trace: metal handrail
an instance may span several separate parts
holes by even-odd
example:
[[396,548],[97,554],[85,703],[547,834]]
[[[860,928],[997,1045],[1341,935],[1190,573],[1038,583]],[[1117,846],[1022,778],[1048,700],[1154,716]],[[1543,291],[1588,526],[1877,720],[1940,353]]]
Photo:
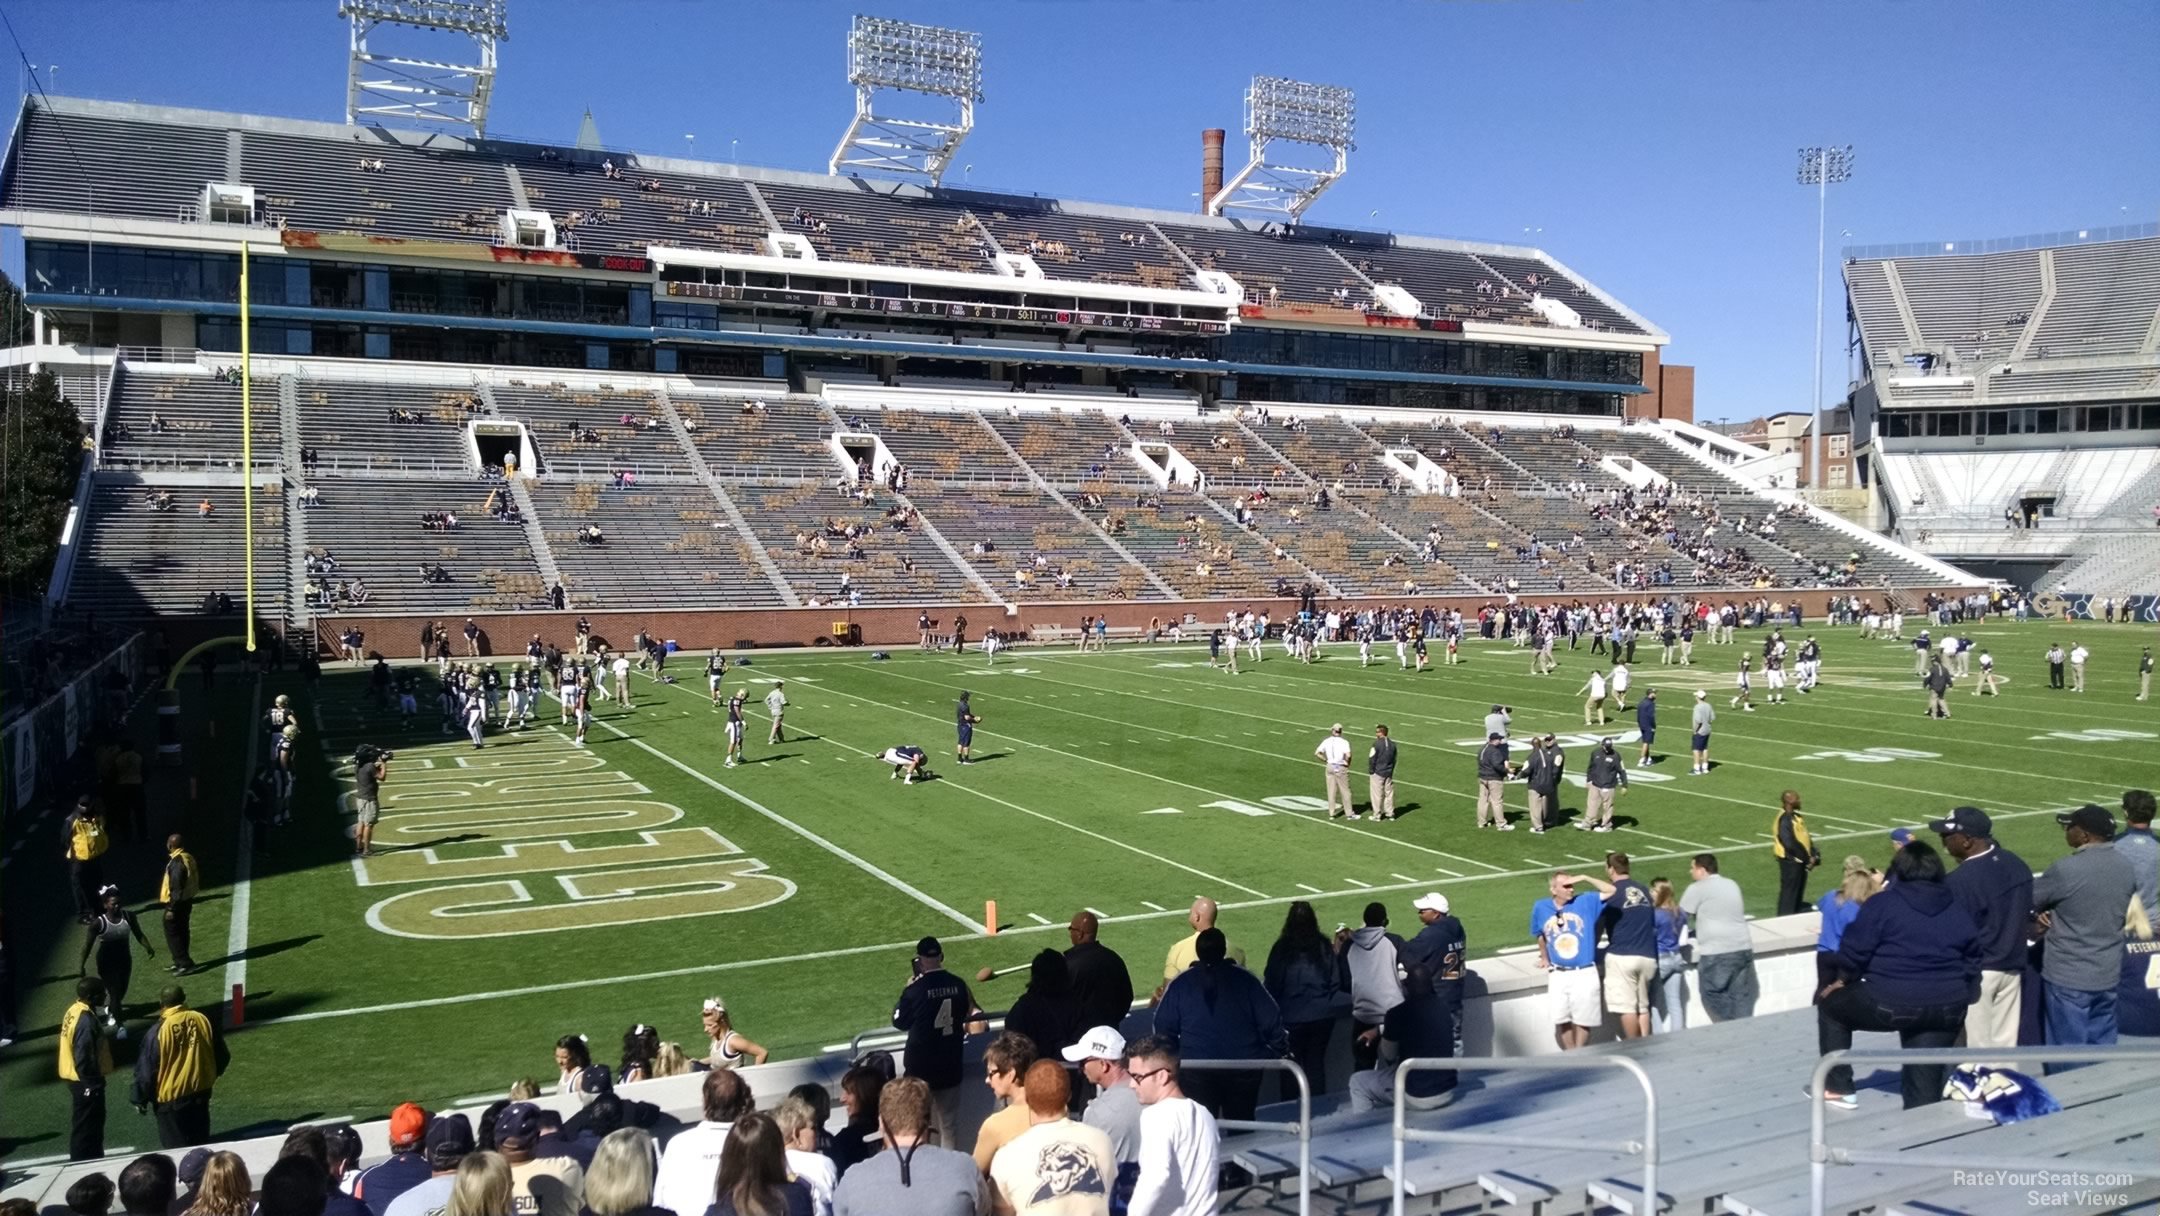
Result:
[[1555,1143],[1549,1134],[1533,1137],[1450,1129],[1414,1129],[1406,1126],[1407,1101],[1406,1078],[1415,1071],[1470,1071],[1493,1072],[1515,1070],[1548,1072],[1583,1071],[1614,1066],[1632,1075],[1642,1088],[1645,1099],[1644,1134],[1640,1140],[1585,1140],[1572,1142],[1572,1147],[1616,1152],[1643,1157],[1643,1204],[1654,1213],[1660,1201],[1658,1187],[1658,1098],[1647,1072],[1635,1059],[1622,1055],[1563,1054],[1516,1057],[1420,1057],[1401,1060],[1395,1072],[1392,1130],[1391,1213],[1403,1216],[1405,1204],[1405,1146],[1407,1142],[1484,1144],[1498,1147],[1549,1148]]
[[1310,1216],[1312,1181],[1311,1158],[1312,1122],[1312,1092],[1309,1078],[1300,1064],[1289,1059],[1206,1060],[1202,1059],[1181,1059],[1178,1064],[1179,1071],[1251,1072],[1258,1071],[1277,1071],[1289,1073],[1297,1084],[1299,1112],[1296,1121],[1217,1118],[1217,1129],[1236,1131],[1287,1131],[1296,1135],[1298,1142],[1298,1216]]
[[[1824,1054],[1813,1071],[1808,1093],[1819,1096],[1833,1067],[1855,1063],[1942,1064],[1953,1067],[1973,1062],[1976,1055],[1984,1055],[1989,1061],[2016,1064],[2055,1063],[2097,1064],[2132,1059],[2160,1061],[2160,1047],[2104,1046],[2044,1046],[2011,1048],[1847,1049]],[[1812,1103],[1810,1153],[1811,1216],[1822,1216],[1826,1202],[1828,1165],[1890,1164],[1949,1169],[1968,1169],[1974,1165],[1972,1157],[1942,1153],[1832,1148],[1826,1143],[1826,1104],[1818,1099]],[[2160,1175],[2160,1164],[2131,1157],[2110,1161],[2057,1157],[2029,1159],[1988,1157],[1988,1168]]]

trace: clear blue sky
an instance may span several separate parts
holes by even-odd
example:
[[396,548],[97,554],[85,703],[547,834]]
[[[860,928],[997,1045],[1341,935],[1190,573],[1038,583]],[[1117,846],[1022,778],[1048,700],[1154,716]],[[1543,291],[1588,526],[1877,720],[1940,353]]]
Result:
[[[1360,95],[1359,144],[1349,176],[1314,208],[1312,221],[1539,244],[1671,332],[1670,360],[1697,364],[1699,413],[1730,418],[1807,406],[1816,199],[1792,180],[1799,144],[1857,144],[1857,179],[1831,193],[1827,399],[1842,391],[1842,304],[1835,271],[1836,245],[1998,236],[2160,219],[2160,11],[2152,0],[2092,0],[2075,4],[1853,0],[1518,3],[1241,0],[728,1],[513,0],[491,130],[568,141],[589,104],[608,144],[680,154],[692,132],[700,154],[792,168],[820,170],[852,107],[844,76],[843,32],[857,9],[983,33],[988,95],[964,154],[975,184],[1176,208],[1194,205],[1202,127],[1238,128],[1242,86],[1255,71],[1349,85]],[[216,5],[145,0],[0,0],[33,63],[59,65],[57,92],[330,120],[341,119],[346,35],[332,0],[232,0]]]

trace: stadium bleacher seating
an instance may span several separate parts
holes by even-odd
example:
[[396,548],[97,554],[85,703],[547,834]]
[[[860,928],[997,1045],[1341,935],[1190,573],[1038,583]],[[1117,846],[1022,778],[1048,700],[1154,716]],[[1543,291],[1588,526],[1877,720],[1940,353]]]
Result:
[[839,458],[829,442],[833,427],[817,406],[776,396],[715,397],[674,392],[669,399],[690,430],[694,442],[710,470],[719,477],[751,476],[828,481],[842,470]]
[[1621,332],[1641,332],[1641,327],[1594,293],[1589,288],[1545,261],[1531,258],[1496,254],[1479,254],[1479,260],[1525,293],[1533,292],[1557,299],[1575,311],[1588,327]]
[[[743,484],[729,489],[759,539],[800,597],[828,603],[847,602],[840,580],[844,572],[866,601],[884,603],[981,600],[981,593],[919,526],[897,527],[885,512],[899,505],[888,492],[865,505],[822,482],[778,487]],[[849,557],[849,540],[841,533],[850,526],[859,530],[854,542],[863,556]]]
[[[649,245],[664,245],[743,253],[760,252],[769,227],[741,183],[722,178],[687,175],[646,168],[627,156],[621,164],[586,153],[572,158],[540,155],[537,149],[515,161],[530,207],[550,213],[561,236],[580,251],[624,253],[642,257]],[[615,175],[610,177],[603,165],[614,165]]]
[[[463,437],[466,422],[478,415],[479,394],[469,385],[432,385],[385,382],[350,382],[307,378],[296,383],[301,444],[316,451],[319,468],[417,467],[464,467],[470,464]],[[419,421],[393,421],[393,410],[418,415]]]
[[1030,256],[1048,277],[1169,288],[1190,286],[1190,271],[1146,224],[1065,213],[1047,200],[997,197],[971,200],[976,217],[987,226],[1005,253]]
[[1025,474],[976,414],[971,412],[931,413],[915,410],[891,409],[869,414],[849,410],[848,417],[861,416],[914,478],[943,479],[1025,479]]
[[1161,225],[1161,230],[1202,269],[1221,271],[1238,280],[1245,288],[1247,302],[1256,304],[1291,303],[1363,309],[1371,297],[1371,288],[1325,244],[1268,230]]
[[453,149],[418,148],[385,139],[332,139],[252,129],[242,136],[241,182],[255,187],[262,213],[293,228],[423,240],[493,240],[499,232],[501,214],[514,203],[500,158]]
[[598,475],[627,470],[641,477],[652,474],[682,476],[690,472],[689,459],[662,418],[658,398],[646,390],[574,389],[561,384],[541,385],[517,381],[493,388],[498,417],[524,422],[540,451],[544,471]]
[[[1020,600],[1139,599],[1147,595],[1146,578],[1105,542],[1096,530],[1054,499],[1034,488],[919,484],[909,489],[908,500],[1006,597]],[[1060,585],[1060,572],[1069,578],[1069,585]],[[977,543],[985,545],[985,553],[974,552]]]
[[91,115],[60,115],[38,107],[28,112],[18,146],[19,169],[9,176],[5,207],[62,211],[95,209],[103,214],[172,221],[200,202],[207,183],[225,180],[227,142],[225,132],[195,126]]
[[1222,519],[1201,497],[1189,491],[1173,490],[1140,495],[1150,505],[1136,505],[1132,498],[1110,498],[1102,509],[1086,512],[1180,595],[1196,598],[1272,596],[1278,593],[1278,582],[1294,589],[1310,579],[1294,560],[1277,559],[1257,536]]
[[970,273],[990,273],[993,250],[965,209],[940,201],[882,192],[859,180],[851,187],[818,189],[763,183],[757,187],[785,229],[806,237],[824,258],[846,262],[873,262]]
[[1384,452],[1371,436],[1337,417],[1298,419],[1293,427],[1286,418],[1282,424],[1255,429],[1260,438],[1317,480],[1331,487],[1339,485],[1354,488],[1382,488],[1392,485],[1398,476],[1384,462]]
[[1050,482],[1063,486],[1089,486],[1101,492],[1113,487],[1154,485],[1153,479],[1129,456],[1132,441],[1110,417],[1092,410],[1060,409],[1047,412],[1014,413],[988,410],[981,415],[1031,468]]
[[[240,385],[187,364],[185,374],[166,370],[164,365],[135,365],[125,370],[119,380],[117,400],[106,427],[105,448],[109,461],[155,467],[237,468],[242,457]],[[257,376],[251,388],[253,458],[259,467],[279,460],[279,387],[276,379]]]
[[[238,485],[201,486],[116,480],[99,484],[93,492],[88,542],[69,590],[69,603],[111,620],[135,620],[151,615],[203,615],[206,596],[225,594],[240,612],[246,584],[242,490]],[[284,505],[274,491],[256,493],[255,573],[259,612],[268,618],[284,613],[289,561],[285,548]],[[174,503],[169,511],[155,511],[146,500],[156,490],[170,491]],[[207,518],[199,512],[204,500],[214,508]]]
[[2059,356],[2133,353],[2141,347],[2160,303],[2160,237],[2052,249],[2057,296],[2034,335],[2036,350],[2044,355]]
[[[580,605],[607,608],[676,605],[687,607],[729,607],[779,604],[779,596],[709,490],[698,484],[645,482],[621,489],[604,480],[546,476],[533,484],[532,495],[548,544],[572,598]],[[588,525],[601,528],[601,544],[581,539]]]
[[[511,611],[543,606],[546,589],[522,527],[495,519],[487,510],[501,490],[474,480],[384,478],[356,473],[349,476],[318,476],[308,483],[320,493],[317,504],[305,507],[308,548],[327,551],[338,567],[313,580],[331,584],[360,579],[368,592],[364,604],[338,604],[350,610],[455,613]],[[455,512],[459,528],[445,532],[421,526],[421,512]],[[442,567],[450,582],[429,582],[420,573],[422,563]]]

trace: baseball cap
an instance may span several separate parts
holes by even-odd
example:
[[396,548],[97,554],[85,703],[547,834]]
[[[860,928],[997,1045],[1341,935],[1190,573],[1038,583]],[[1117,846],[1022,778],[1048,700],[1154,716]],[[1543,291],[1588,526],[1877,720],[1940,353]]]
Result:
[[916,949],[916,954],[920,957],[942,957],[942,948],[938,940],[933,936],[927,936],[919,940]]
[[498,1145],[513,1142],[520,1147],[531,1147],[541,1132],[541,1112],[537,1105],[529,1102],[516,1102],[505,1108],[498,1116],[495,1128],[495,1137]]
[[1413,900],[1413,907],[1418,910],[1429,910],[1444,915],[1448,914],[1450,910],[1449,900],[1442,894],[1437,892],[1432,892]]
[[2065,827],[2076,826],[2103,840],[2113,839],[2116,830],[2113,818],[2106,810],[2094,804],[2086,804],[2073,811],[2055,816],[2058,824]]
[[1891,831],[1890,836],[1891,842],[1901,848],[1914,839],[1914,831],[1910,828],[1900,827]]
[[467,1154],[475,1149],[475,1140],[470,1119],[463,1113],[452,1113],[433,1120],[426,1131],[424,1152],[430,1166],[436,1169],[446,1169],[454,1166]]
[[1983,811],[1971,806],[1961,806],[1952,810],[1949,815],[1929,822],[1927,826],[1933,831],[1942,835],[1958,833],[1977,838],[1987,838],[1991,833],[1991,820]]
[[427,1131],[429,1116],[426,1109],[415,1103],[407,1102],[396,1107],[391,1114],[389,1121],[389,1141],[392,1146],[409,1146],[421,1142]]
[[1489,732],[1488,738],[1488,742],[1500,740],[1506,737],[1500,732]]
[[1092,1059],[1122,1059],[1126,1046],[1126,1040],[1116,1029],[1108,1026],[1098,1026],[1089,1030],[1075,1043],[1062,1049],[1062,1057],[1069,1062],[1078,1063]]
[[1340,722],[1332,724],[1331,733],[1336,735],[1340,735],[1344,728]]
[[1694,693],[1694,699],[1699,700],[1703,700],[1707,699],[1707,695],[1704,690],[1698,689]]
[[579,1071],[576,1087],[582,1102],[589,1102],[592,1098],[601,1094],[612,1093],[613,1087],[612,1074],[606,1065],[594,1064]]
[[205,1148],[196,1148],[191,1150],[181,1158],[177,1165],[176,1174],[178,1181],[190,1187],[198,1185],[212,1155],[212,1150]]

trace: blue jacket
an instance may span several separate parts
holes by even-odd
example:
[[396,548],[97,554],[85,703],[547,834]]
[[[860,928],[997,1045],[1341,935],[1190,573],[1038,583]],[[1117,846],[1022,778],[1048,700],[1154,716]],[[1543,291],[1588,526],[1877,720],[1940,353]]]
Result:
[[1656,715],[1656,700],[1646,697],[1638,702],[1636,712],[1638,731],[1645,736],[1653,735],[1657,727]]
[[1856,978],[1883,1004],[1912,1006],[1966,1004],[1977,998],[1981,963],[1980,930],[1944,882],[1896,882],[1864,902],[1852,923],[1845,929],[1837,957],[1841,973],[1850,983]]
[[1254,1059],[1279,1058],[1288,1042],[1279,1008],[1258,977],[1227,961],[1215,964],[1197,964],[1170,983],[1154,1015],[1155,1034],[1172,1038],[1181,1057],[1193,1059]]
[[1832,953],[1839,952],[1845,931],[1859,914],[1862,903],[1844,901],[1841,890],[1833,889],[1821,895],[1817,905],[1821,918],[1817,951]]

